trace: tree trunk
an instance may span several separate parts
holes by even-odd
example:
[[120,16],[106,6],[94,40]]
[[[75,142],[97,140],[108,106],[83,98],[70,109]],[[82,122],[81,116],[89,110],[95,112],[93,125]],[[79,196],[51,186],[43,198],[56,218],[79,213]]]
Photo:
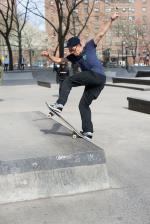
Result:
[[60,33],[58,37],[59,47],[59,57],[64,57],[64,38]]
[[11,45],[9,41],[9,39],[5,39],[8,50],[9,58],[9,69],[10,71],[13,70],[13,57]]
[[32,70],[32,51],[33,50],[29,49],[29,59],[30,67]]
[[19,44],[18,48],[19,46],[18,57],[18,69],[21,69],[22,57],[22,45],[21,34],[19,34],[18,37],[18,46]]

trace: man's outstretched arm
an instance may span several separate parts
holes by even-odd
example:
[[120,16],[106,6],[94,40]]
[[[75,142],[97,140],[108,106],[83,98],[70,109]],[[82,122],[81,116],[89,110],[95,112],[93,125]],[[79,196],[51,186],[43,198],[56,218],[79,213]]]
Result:
[[65,58],[56,57],[51,55],[50,55],[48,51],[44,51],[40,54],[43,56],[47,57],[47,58],[55,63],[60,64],[64,62],[69,61]]
[[94,39],[95,44],[98,44],[99,42],[109,29],[111,26],[114,20],[115,21],[118,17],[119,16],[118,12],[115,12],[111,17],[109,21],[103,26],[102,30],[98,33]]

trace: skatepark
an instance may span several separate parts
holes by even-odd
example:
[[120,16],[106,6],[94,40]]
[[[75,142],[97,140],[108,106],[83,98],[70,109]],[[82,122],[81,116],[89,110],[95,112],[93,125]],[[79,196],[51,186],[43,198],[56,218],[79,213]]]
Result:
[[[94,127],[94,137],[91,144],[83,139],[72,139],[70,131],[56,118],[55,120],[47,118],[48,111],[45,105],[45,101],[52,103],[56,101],[58,94],[58,86],[55,82],[55,77],[54,73],[25,71],[20,73],[8,73],[4,75],[4,81],[2,86],[0,86],[0,120],[1,124],[0,157],[0,191],[2,192],[0,198],[0,224],[26,224],[67,223],[71,224],[82,223],[124,224],[128,223],[133,224],[149,224],[150,216],[150,192],[149,188],[150,182],[150,166],[149,162],[150,156],[150,140],[149,136],[150,130],[150,120],[147,108],[143,113],[135,110],[129,109],[128,98],[139,99],[139,98],[149,102],[150,98],[149,86],[132,83],[122,87],[117,82],[117,86],[111,81],[109,72],[107,85],[99,98],[91,105]],[[78,106],[79,101],[83,91],[82,87],[72,89],[67,103],[63,111],[63,116],[75,127],[81,131],[81,124]],[[49,88],[37,84],[37,81],[50,83]],[[150,80],[147,77],[141,80]],[[137,110],[142,106],[137,106]],[[110,74],[114,75],[115,71]]]

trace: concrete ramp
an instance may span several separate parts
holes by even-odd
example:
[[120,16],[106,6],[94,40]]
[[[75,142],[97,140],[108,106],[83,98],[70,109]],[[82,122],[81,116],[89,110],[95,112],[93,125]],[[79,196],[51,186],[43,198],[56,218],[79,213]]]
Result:
[[1,134],[0,147],[0,203],[16,202],[17,201],[30,200],[52,196],[56,196],[81,193],[84,192],[99,190],[109,188],[109,183],[105,158],[104,150],[91,143],[88,142],[83,139],[72,139],[70,131],[66,128],[52,119],[48,119],[45,115],[40,112],[25,112],[27,113],[22,113],[0,114],[0,121],[1,124],[0,129]]
[[33,78],[32,73],[33,72],[24,72],[26,71],[19,72],[21,71],[17,72],[18,71],[14,72],[14,71],[12,72],[4,73],[3,81],[3,85],[31,85],[36,84],[36,80]]

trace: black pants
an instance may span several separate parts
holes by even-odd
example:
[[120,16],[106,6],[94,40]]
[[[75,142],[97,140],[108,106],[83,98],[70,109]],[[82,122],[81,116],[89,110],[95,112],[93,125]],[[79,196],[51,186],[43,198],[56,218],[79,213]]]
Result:
[[69,94],[72,87],[83,86],[85,86],[85,88],[81,99],[79,104],[79,108],[81,116],[82,122],[82,130],[85,132],[93,132],[93,126],[91,118],[91,112],[90,107],[89,107],[93,100],[95,100],[99,95],[101,91],[104,87],[106,79],[106,77],[90,71],[84,71],[69,77],[64,80],[62,84],[61,89],[57,103],[64,105],[66,104],[68,97]]
[[7,71],[8,69],[9,64],[4,64],[4,71]]
[[69,77],[70,76],[63,76],[63,79],[62,77],[60,78],[61,77],[58,78],[59,88],[59,95],[60,95],[63,83],[65,79]]
[[64,80],[59,80],[59,96],[61,93],[61,91]]

